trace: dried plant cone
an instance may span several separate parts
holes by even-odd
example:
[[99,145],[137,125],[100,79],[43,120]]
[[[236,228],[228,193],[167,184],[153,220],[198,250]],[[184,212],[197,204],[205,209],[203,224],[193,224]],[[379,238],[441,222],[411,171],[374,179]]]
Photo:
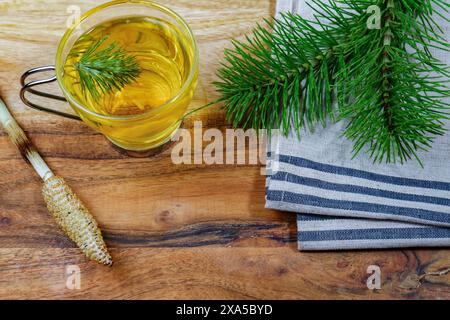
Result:
[[85,254],[89,259],[94,260],[105,265],[112,265],[112,259],[108,252],[100,230],[95,220],[81,201],[66,183],[63,178],[53,176],[45,181],[42,192],[49,211],[62,229],[68,236]]
[[50,212],[64,232],[70,237],[89,259],[96,261],[105,265],[111,266],[113,262],[108,252],[97,223],[84,205],[62,178],[55,176],[51,170],[39,154],[37,150],[9,112],[5,104],[0,97],[0,122],[12,141],[17,147],[26,161],[30,163],[44,182],[43,189],[43,195],[48,208]]

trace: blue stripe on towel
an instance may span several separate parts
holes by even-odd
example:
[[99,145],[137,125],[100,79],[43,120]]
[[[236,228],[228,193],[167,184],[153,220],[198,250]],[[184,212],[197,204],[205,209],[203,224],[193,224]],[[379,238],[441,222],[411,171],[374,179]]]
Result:
[[450,229],[444,228],[404,228],[400,229],[396,228],[382,228],[378,229],[359,229],[337,230],[315,231],[298,231],[298,241],[329,241],[352,240],[369,240],[378,239],[382,240],[397,239],[415,239],[450,238]]
[[300,194],[284,191],[270,190],[267,194],[267,200],[273,201],[277,201],[295,204],[329,208],[350,211],[356,211],[371,212],[390,215],[396,215],[405,217],[409,217],[426,221],[433,221],[437,222],[450,223],[450,214],[434,211],[415,208],[399,207],[372,203],[338,200],[330,199],[304,194]]
[[341,219],[338,217],[334,217],[321,215],[303,214],[297,214],[297,220],[300,221],[323,221],[335,219]]
[[403,193],[378,189],[348,184],[342,184],[334,183],[312,178],[305,177],[301,177],[297,175],[280,171],[270,177],[272,180],[283,181],[323,189],[357,194],[368,195],[406,201],[429,203],[446,206],[450,206],[450,199],[420,195]]
[[450,183],[436,181],[432,181],[397,177],[379,174],[371,172],[332,165],[317,162],[303,158],[280,154],[278,158],[280,162],[324,172],[360,178],[385,183],[403,186],[407,186],[450,191]]

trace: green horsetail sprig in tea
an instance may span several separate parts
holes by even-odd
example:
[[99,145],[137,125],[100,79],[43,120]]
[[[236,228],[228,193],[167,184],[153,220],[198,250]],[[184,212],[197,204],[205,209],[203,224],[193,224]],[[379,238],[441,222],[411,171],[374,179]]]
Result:
[[94,100],[98,100],[102,95],[111,92],[115,89],[122,90],[124,86],[135,80],[140,74],[141,70],[138,62],[136,58],[114,42],[105,48],[100,50],[99,49],[109,37],[105,37],[95,42],[88,48],[79,61],[75,64],[75,68],[78,72],[81,86],[85,94],[89,93]]
[[166,19],[148,16],[129,16],[104,21],[85,31],[73,44],[64,62],[62,84],[67,91],[71,104],[80,114],[85,122],[108,137],[113,143],[126,150],[143,151],[157,147],[166,142],[178,127],[180,118],[184,115],[193,96],[198,76],[198,60],[196,43],[189,30],[185,28],[184,23],[171,23],[172,19]]
[[[442,30],[433,18],[439,16],[447,21],[450,5],[444,0],[338,0],[323,3],[318,0],[312,0],[316,20],[307,20],[298,15],[288,13],[254,30],[253,35],[242,42],[234,41],[234,48],[225,52],[226,62],[218,71],[219,81],[215,83],[228,119],[236,126],[271,129],[279,128],[287,135],[292,127],[298,132],[305,126],[312,130],[318,123],[325,125],[326,119],[337,120],[346,119],[349,123],[344,135],[355,142],[355,155],[362,150],[368,152],[374,161],[401,162],[414,158],[420,162],[417,151],[430,149],[435,136],[446,133],[443,121],[448,118],[448,104],[444,100],[450,96],[448,85],[449,69],[429,52],[432,47],[449,51],[449,46],[442,34]],[[379,27],[371,28],[368,23],[374,14],[369,8],[374,5],[379,9]],[[434,7],[447,14],[443,15],[435,11]]]

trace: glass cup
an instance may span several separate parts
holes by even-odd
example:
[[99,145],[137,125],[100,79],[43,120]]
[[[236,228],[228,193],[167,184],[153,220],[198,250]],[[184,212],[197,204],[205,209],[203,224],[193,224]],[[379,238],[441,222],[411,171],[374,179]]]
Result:
[[[154,150],[168,142],[178,129],[192,99],[197,85],[199,57],[197,43],[191,30],[185,21],[175,12],[159,4],[145,0],[116,0],[97,7],[87,12],[65,33],[58,46],[55,66],[50,66],[31,69],[23,75],[21,81],[22,85],[21,98],[27,106],[69,118],[83,121],[95,130],[102,133],[115,145],[125,150],[144,154],[149,151]],[[81,104],[71,95],[63,80],[65,61],[72,47],[81,35],[103,22],[128,17],[154,17],[168,22],[176,27],[186,40],[186,52],[192,58],[190,71],[180,90],[166,103],[156,108],[140,114],[121,116],[114,116],[97,113]],[[30,101],[26,96],[26,92],[47,98],[68,102],[76,114],[69,114],[62,111],[46,108]],[[63,97],[36,90],[37,86],[57,80],[64,97]],[[52,71],[53,69],[56,75],[48,79],[26,82],[29,76],[36,73]]]

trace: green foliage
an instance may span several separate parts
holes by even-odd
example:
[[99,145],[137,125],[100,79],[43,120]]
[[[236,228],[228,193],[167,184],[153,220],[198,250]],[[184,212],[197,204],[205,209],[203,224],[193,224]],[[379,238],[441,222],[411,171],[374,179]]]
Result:
[[75,64],[75,68],[78,72],[82,89],[86,95],[88,92],[94,100],[98,100],[101,96],[114,90],[121,90],[126,85],[134,81],[139,75],[141,70],[137,59],[122,48],[115,42],[103,49],[98,50],[107,39],[105,36],[104,38],[94,42],[92,46],[88,48],[79,61]]
[[[448,118],[448,105],[444,99],[450,96],[448,86],[449,68],[431,55],[430,48],[435,47],[448,51],[449,45],[442,36],[442,29],[432,20],[433,5],[447,11],[450,7],[444,0],[337,0],[324,3],[318,0],[311,0],[316,15],[313,21],[307,20],[298,15],[286,14],[272,22],[266,21],[267,26],[258,26],[251,37],[242,42],[234,42],[234,48],[225,52],[226,62],[217,73],[221,81],[215,83],[228,118],[234,126],[271,129],[280,128],[285,135],[292,127],[299,132],[304,126],[312,130],[319,123],[324,125],[327,118],[334,120],[348,119],[348,126],[344,135],[355,142],[355,155],[362,150],[368,152],[375,161],[404,162],[413,157],[419,161],[417,150],[430,148],[435,136],[445,134],[443,121]],[[377,4],[381,10],[381,29],[368,29],[367,24],[370,15],[367,11],[368,5]]]

